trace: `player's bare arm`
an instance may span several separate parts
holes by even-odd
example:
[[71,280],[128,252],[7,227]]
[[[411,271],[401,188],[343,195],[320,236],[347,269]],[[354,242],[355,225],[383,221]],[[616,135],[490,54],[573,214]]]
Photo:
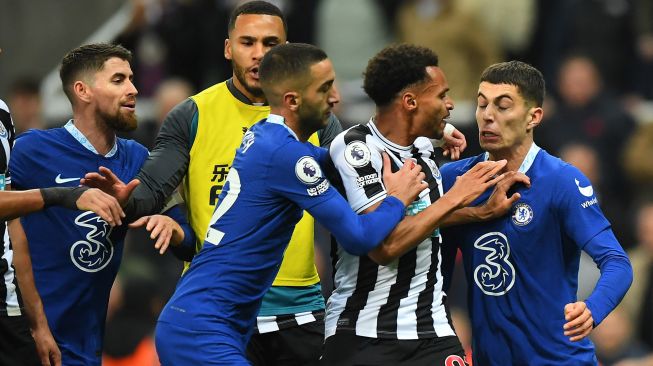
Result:
[[113,226],[120,225],[124,212],[116,200],[112,197],[104,193],[97,189],[89,189],[86,187],[56,187],[52,188],[37,189],[22,191],[0,191],[0,216],[3,220],[7,220],[22,216],[42,209],[51,206],[60,206],[72,209],[77,209],[85,211],[93,211]]
[[[496,174],[505,167],[506,161],[502,160],[497,162],[490,161],[481,163],[465,174],[458,178],[454,186],[444,195],[422,212],[414,216],[406,216],[385,240],[382,244],[368,253],[369,257],[379,264],[386,265],[418,244],[439,227],[442,220],[453,211],[469,204],[486,190],[499,182],[504,177]],[[376,205],[367,210],[374,211]]]
[[[14,255],[13,263],[15,268],[19,286],[23,299],[25,309],[30,325],[31,332],[35,342],[38,355],[42,365],[61,366],[61,353],[53,337],[47,321],[42,302],[35,285],[33,276],[31,260],[27,244],[27,240],[23,229],[19,219],[8,222],[8,229],[12,240],[12,244]],[[37,190],[21,192],[16,191],[11,193],[39,192]]]

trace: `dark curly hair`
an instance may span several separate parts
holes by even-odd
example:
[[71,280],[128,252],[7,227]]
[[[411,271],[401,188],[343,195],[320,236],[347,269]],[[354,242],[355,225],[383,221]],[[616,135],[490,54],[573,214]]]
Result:
[[386,47],[377,54],[369,61],[364,74],[364,90],[377,106],[387,106],[397,95],[401,91],[410,86],[427,80],[428,76],[426,68],[430,66],[438,66],[438,56],[431,50],[425,47],[408,44],[399,44]]

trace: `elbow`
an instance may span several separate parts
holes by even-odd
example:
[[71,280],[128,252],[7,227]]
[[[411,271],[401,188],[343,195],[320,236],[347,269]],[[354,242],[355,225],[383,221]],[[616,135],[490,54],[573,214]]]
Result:
[[383,266],[387,266],[399,257],[398,253],[396,253],[390,249],[381,244],[369,252],[367,254],[370,259],[379,265]]

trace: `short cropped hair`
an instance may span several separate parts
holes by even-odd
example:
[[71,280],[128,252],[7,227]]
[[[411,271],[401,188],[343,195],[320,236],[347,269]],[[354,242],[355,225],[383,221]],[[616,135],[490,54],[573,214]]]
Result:
[[288,80],[295,80],[299,82],[306,80],[310,77],[310,70],[311,66],[328,58],[326,54],[322,49],[312,45],[301,43],[290,43],[278,45],[272,48],[266,54],[261,62],[259,69],[259,75],[261,87],[272,106],[277,102],[270,99],[274,94],[274,87]]
[[74,97],[72,86],[76,80],[79,80],[80,75],[86,73],[94,73],[103,69],[105,62],[111,58],[116,57],[131,63],[132,56],[131,52],[122,46],[118,45],[103,43],[92,44],[84,45],[74,49],[64,56],[59,72],[62,83],[63,89],[69,100],[73,103]]
[[284,15],[278,7],[272,4],[265,1],[252,1],[241,5],[233,10],[230,15],[228,25],[228,34],[235,28],[235,24],[238,16],[243,15],[253,14],[277,16],[281,19],[283,24],[285,33],[287,34],[287,27],[286,20]]
[[526,63],[519,61],[508,61],[494,64],[485,69],[482,74],[480,80],[482,82],[488,82],[492,84],[507,84],[516,86],[519,92],[526,101],[533,103],[538,107],[542,107],[545,94],[545,82],[542,73],[534,67]]
[[419,83],[428,80],[427,67],[432,66],[438,66],[438,56],[429,48],[408,44],[399,44],[386,47],[370,59],[364,73],[364,90],[377,106],[387,106],[403,90],[408,87]]

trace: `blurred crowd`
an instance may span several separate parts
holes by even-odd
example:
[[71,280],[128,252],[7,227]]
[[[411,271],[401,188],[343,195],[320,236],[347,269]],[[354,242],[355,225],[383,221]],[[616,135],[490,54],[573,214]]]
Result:
[[[653,111],[653,0],[429,0],[271,0],[287,14],[289,41],[312,43],[324,48],[334,63],[342,98],[336,114],[346,126],[367,121],[374,108],[361,89],[362,71],[371,56],[390,42],[410,42],[430,47],[439,55],[441,67],[446,71],[456,107],[450,121],[466,134],[469,146],[464,157],[479,153],[474,115],[479,74],[489,64],[513,58],[527,62],[543,71],[547,84],[545,120],[534,133],[536,144],[578,167],[592,182],[602,209],[613,225],[615,234],[629,254],[636,274],[633,285],[623,302],[592,334],[602,365],[653,365]],[[229,12],[241,2],[234,0],[132,0],[131,21],[115,40],[134,52],[133,68],[140,100],[153,100],[154,111],[139,121],[139,128],[129,136],[151,149],[162,119],[173,106],[201,89],[231,77],[232,69],[223,56]],[[171,256],[158,256],[145,232],[135,231],[128,235],[122,269],[112,294],[106,335],[106,365],[144,365],[156,363],[151,334],[159,311],[172,292],[183,265]],[[16,76],[6,96],[18,133],[31,128],[45,128],[53,123],[43,119],[39,75]],[[464,291],[453,292],[454,317],[460,333],[465,333]],[[580,292],[593,284],[582,277],[592,278],[595,267],[592,263],[581,265]],[[328,259],[320,266],[324,291],[328,294]],[[320,258],[328,258],[328,240],[322,234]]]

